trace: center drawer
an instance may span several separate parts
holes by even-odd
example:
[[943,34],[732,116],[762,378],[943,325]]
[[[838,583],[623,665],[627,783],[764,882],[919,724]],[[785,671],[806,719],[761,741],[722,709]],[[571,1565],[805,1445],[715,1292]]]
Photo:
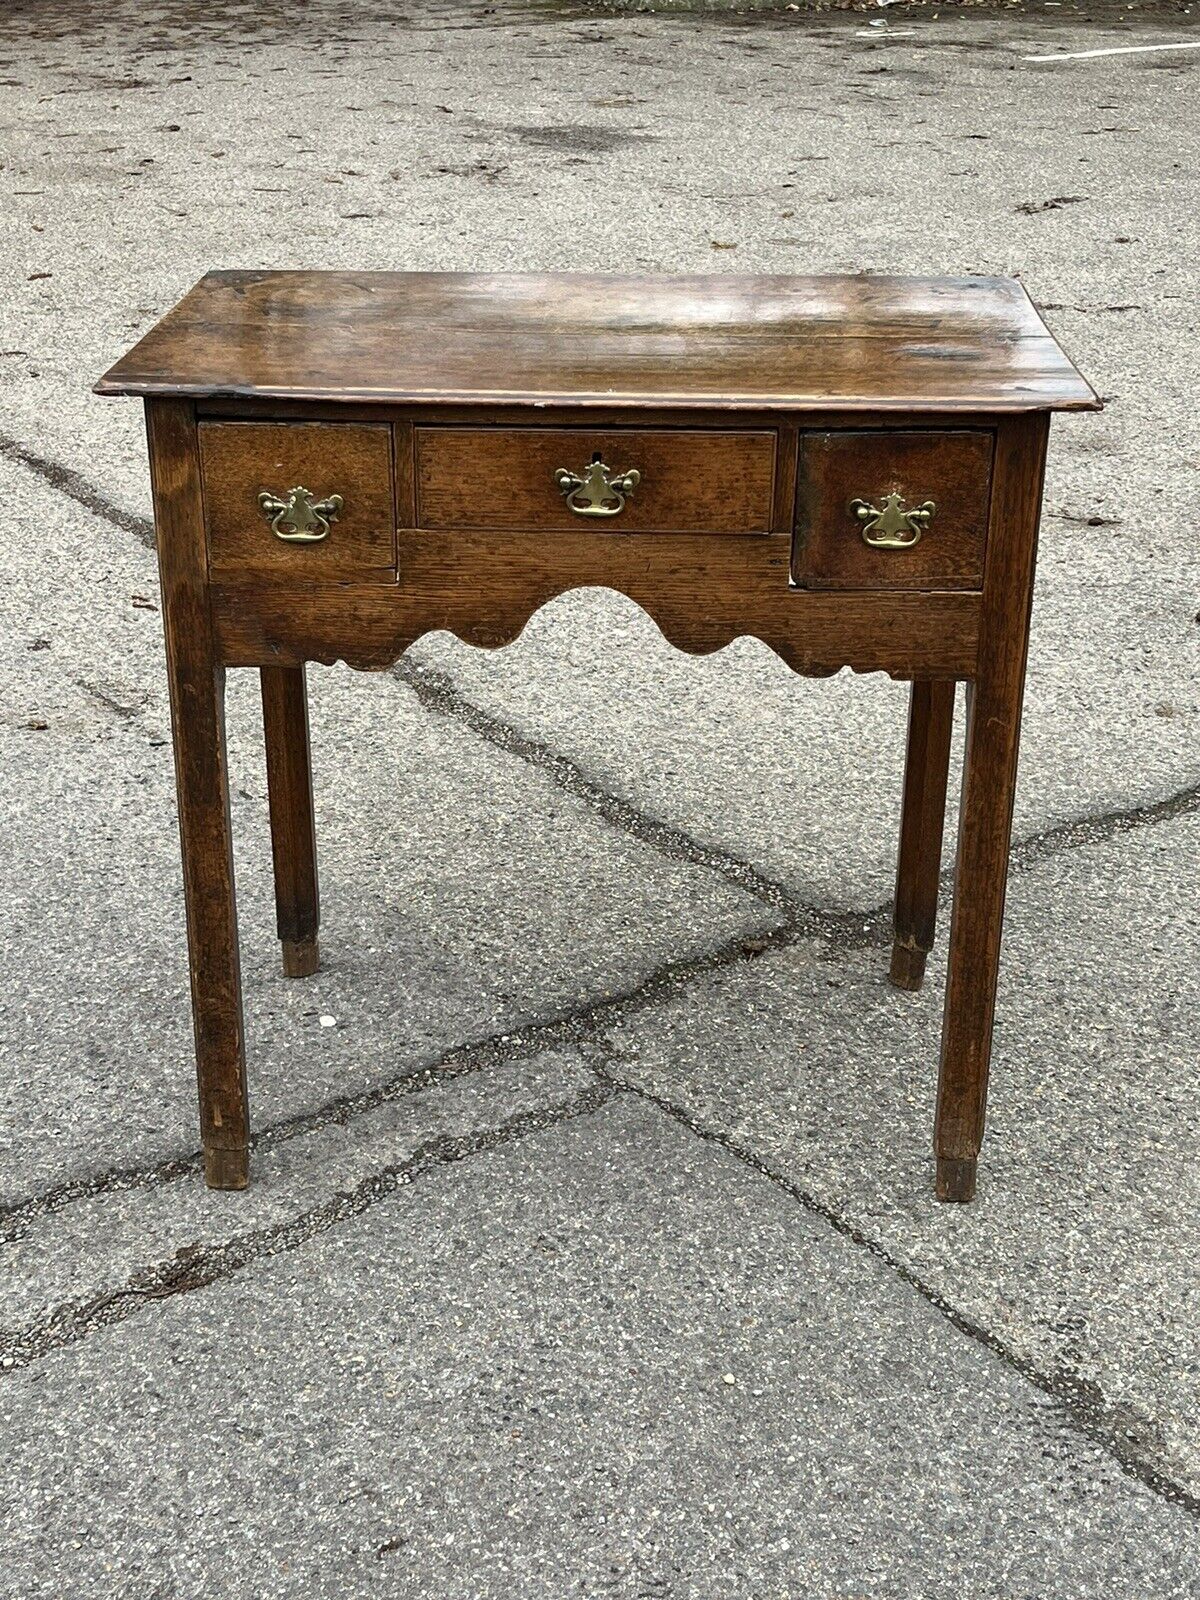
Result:
[[772,528],[777,434],[773,431],[646,430],[567,428],[468,428],[433,426],[415,429],[416,525],[437,530],[468,529],[762,535]]

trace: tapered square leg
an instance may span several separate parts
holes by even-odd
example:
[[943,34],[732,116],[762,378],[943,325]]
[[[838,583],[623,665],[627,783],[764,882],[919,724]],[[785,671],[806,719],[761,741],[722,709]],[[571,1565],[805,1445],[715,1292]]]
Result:
[[262,667],[261,681],[278,933],[281,942],[284,973],[292,978],[310,975],[318,969],[319,900],[305,669],[301,667]]
[[934,1143],[938,1198],[966,1202],[974,1197],[977,1159],[983,1138],[993,1024],[1005,901],[1036,544],[1049,418],[1036,414],[1010,418],[998,427],[976,678],[967,688],[967,728]]
[[954,681],[917,680],[912,683],[894,914],[894,939],[889,980],[899,988],[918,990],[923,980],[926,956],[934,943],[955,690]]
[[935,1139],[938,1199],[966,1201],[974,1196],[976,1159],[982,1141],[1005,892],[1020,706],[991,686],[967,685],[967,743],[953,909]]
[[247,1184],[249,1131],[244,1060],[244,1042],[224,722],[224,671],[217,657],[210,622],[206,582],[205,538],[194,416],[189,403],[157,399],[146,404],[172,718],[201,1127],[207,1181],[211,1187],[239,1189]]

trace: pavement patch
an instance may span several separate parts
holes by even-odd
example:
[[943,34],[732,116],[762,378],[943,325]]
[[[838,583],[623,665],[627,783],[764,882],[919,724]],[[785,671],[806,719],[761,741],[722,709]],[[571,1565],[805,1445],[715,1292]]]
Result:
[[770,1169],[902,1269],[1063,1395],[1130,1468],[1200,1508],[1200,1455],[1193,1420],[1200,1406],[1197,1279],[1178,1265],[1195,1257],[1200,1194],[1190,1153],[1200,1132],[1193,1093],[1197,893],[1181,893],[1198,857],[1200,821],[1193,813],[1016,874],[1011,883],[979,1199],[970,1207],[937,1206],[931,1199],[931,1147],[946,932],[942,932],[923,992],[908,998],[889,988],[878,956],[851,952],[831,964],[789,947],[713,977],[678,1001],[611,1031],[612,1074]]
[[1055,1406],[946,1325],[925,1301],[725,1153],[703,1144],[654,1109],[623,1101],[432,1172],[303,1248],[250,1264],[233,1278],[156,1302],[141,1314],[41,1360],[0,1386],[12,1486],[4,1543],[8,1591],[20,1600],[173,1587],[176,1596],[378,1594],[557,1600],[565,1593],[807,1596],[1002,1600],[1053,1593],[1184,1596],[1200,1550],[1200,1530],[1185,1514],[1125,1478],[1107,1455],[1063,1426]]

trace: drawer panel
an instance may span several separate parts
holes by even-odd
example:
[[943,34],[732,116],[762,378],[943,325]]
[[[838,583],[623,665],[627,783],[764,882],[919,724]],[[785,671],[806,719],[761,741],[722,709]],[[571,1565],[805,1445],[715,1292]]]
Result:
[[[418,525],[430,529],[473,529],[753,535],[770,532],[774,491],[776,432],[744,431],[417,427],[415,449]],[[615,477],[635,469],[641,478],[616,515],[582,516],[570,509],[554,477],[559,468],[582,477],[597,454]]]
[[[990,499],[994,435],[986,428],[937,431],[845,431],[801,434],[792,572],[795,584],[821,589],[981,589]],[[908,521],[904,514],[931,506],[926,515]]]
[[[288,575],[318,580],[395,581],[396,543],[391,429],[388,425],[349,423],[272,423],[200,422],[199,434],[210,569],[216,575]],[[343,502],[335,517],[327,518],[328,531],[316,542],[290,542],[277,537],[271,526],[271,513],[259,507],[259,494],[267,493],[283,503],[295,488],[307,489],[318,503],[339,495]],[[308,521],[309,531],[320,532],[320,521]],[[305,529],[305,517],[290,526]]]

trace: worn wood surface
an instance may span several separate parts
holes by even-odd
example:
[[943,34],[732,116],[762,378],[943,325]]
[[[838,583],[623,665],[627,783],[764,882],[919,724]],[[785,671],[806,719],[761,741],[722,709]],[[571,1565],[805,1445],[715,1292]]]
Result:
[[[757,534],[772,530],[776,433],[661,429],[461,428],[416,428],[417,525],[426,528],[575,531],[582,525],[619,535],[646,532]],[[615,475],[635,467],[642,479],[622,510],[612,518],[583,519],[569,509],[553,477],[560,467],[581,475],[597,452]]]
[[923,679],[912,682],[894,908],[894,939],[890,971],[891,981],[899,988],[918,990],[923,980],[927,953],[932,949],[935,931],[955,693],[955,683]]
[[318,968],[319,903],[307,696],[304,667],[269,666],[260,671],[278,933],[285,975],[297,977],[312,975]]
[[224,724],[224,670],[214,650],[206,575],[203,510],[196,426],[190,404],[167,398],[147,403],[147,424],[173,732],[202,1137],[209,1185],[222,1188],[244,1188],[248,1178],[248,1125],[240,977]]
[[935,1133],[938,1197],[968,1201],[974,1194],[977,1157],[982,1140],[1006,887],[1035,559],[1048,430],[1047,417],[1013,418],[998,434],[978,658],[967,692],[967,731]]
[[1095,408],[1097,397],[1057,345],[1018,282],[1001,278],[911,278],[863,275],[817,277],[219,271],[210,274],[98,382],[98,392],[352,401],[647,407],[661,413],[682,405],[720,410],[826,408],[883,413],[900,410],[967,412]]
[[493,649],[513,640],[540,605],[570,588],[592,584],[613,588],[641,605],[672,644],[690,653],[710,653],[745,635],[761,639],[796,670],[821,676],[846,667],[895,675],[964,677],[974,669],[980,598],[974,594],[822,593],[788,588],[789,541],[774,536],[756,540],[647,535],[625,540],[603,535],[558,536],[427,533],[402,536],[399,585],[394,589],[239,583],[213,586],[214,619],[223,657],[229,665],[343,661],[361,669],[384,669],[424,632],[445,628],[471,644]]
[[[260,574],[266,578],[295,572],[314,581],[349,578],[359,581],[394,581],[396,512],[393,492],[392,429],[386,425],[332,422],[202,422],[199,427],[210,566],[214,574]],[[317,500],[338,493],[345,503],[324,540],[306,545],[278,539],[257,502],[263,490],[282,498],[295,486],[307,487]]]
[[[796,582],[812,588],[980,589],[982,580],[988,513],[993,434],[986,430],[878,432],[859,430],[801,434],[793,575]],[[863,540],[863,523],[850,507],[859,498],[880,509],[888,493],[900,493],[907,510],[932,500],[936,508],[917,543],[906,549],[872,547]]]
[[[934,931],[955,679],[968,680],[968,732],[935,1134],[939,1197],[971,1199],[984,1119],[1048,413],[1099,404],[1013,281],[1000,279],[788,278],[223,272],[210,275],[97,385],[101,393],[146,393],[177,767],[203,1137],[210,1184],[245,1184],[248,1135],[223,720],[223,667],[261,667],[278,920],[287,972],[311,972],[317,963],[318,902],[304,662],[386,668],[423,634],[445,628],[475,646],[498,647],[516,638],[536,609],[572,587],[603,585],[635,600],[679,649],[702,654],[754,635],[800,672],[881,671],[913,680],[890,976],[903,987],[918,987]],[[636,467],[644,477],[622,518],[590,523],[567,512],[552,479],[557,466],[579,473],[597,450],[615,473]],[[275,542],[256,502],[262,489],[281,495],[297,484],[346,502],[328,542],[306,548]],[[848,503],[891,494],[938,509],[913,550],[871,549]]]

